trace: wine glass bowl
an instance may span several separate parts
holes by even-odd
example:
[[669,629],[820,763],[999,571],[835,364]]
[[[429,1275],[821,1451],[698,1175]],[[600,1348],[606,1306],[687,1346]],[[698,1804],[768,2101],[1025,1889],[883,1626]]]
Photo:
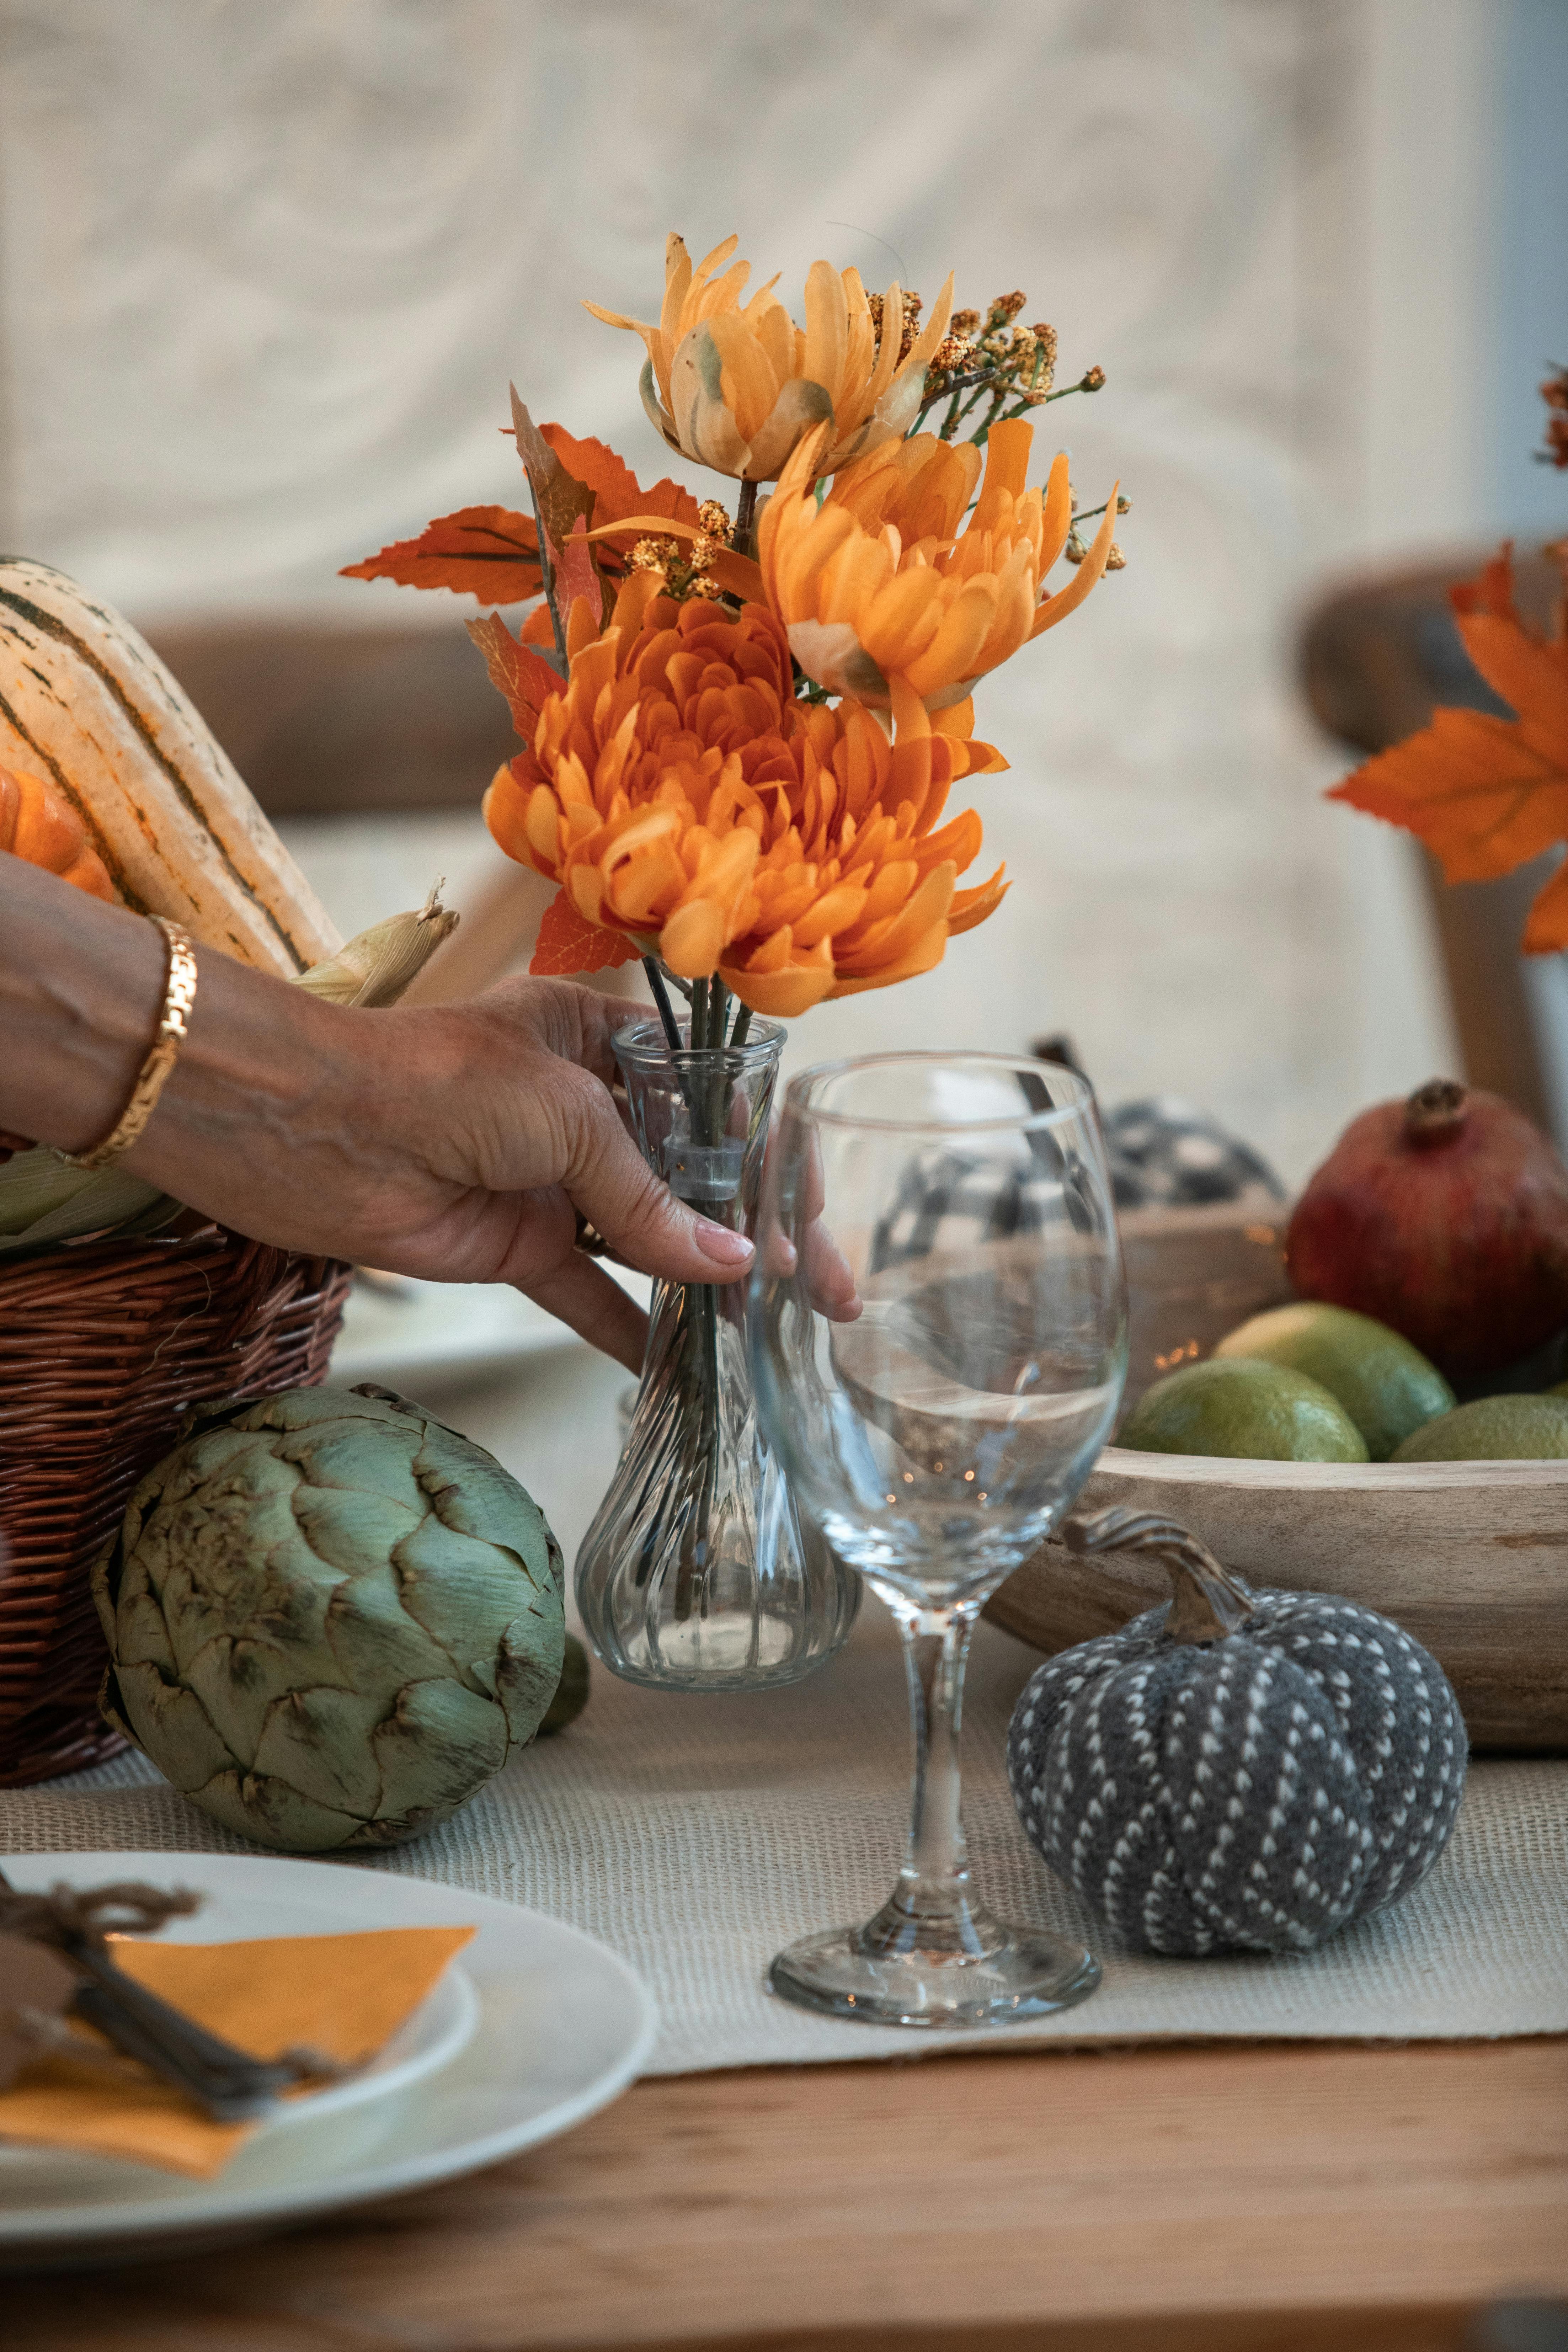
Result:
[[1073,1071],[998,1055],[877,1055],[808,1070],[791,1084],[765,1177],[748,1325],[758,1412],[800,1511],[891,1607],[904,1641],[915,1727],[914,1815],[910,1852],[893,1897],[869,1926],[811,1937],[773,1962],[773,1990],[837,2014],[942,2026],[1043,2013],[1092,1990],[1099,1968],[1080,1947],[994,1921],[971,1895],[959,1807],[957,1749],[964,1656],[981,1603],[1064,1518],[1113,1424],[1126,1368],[1125,1295],[1110,1179],[1090,1089]]

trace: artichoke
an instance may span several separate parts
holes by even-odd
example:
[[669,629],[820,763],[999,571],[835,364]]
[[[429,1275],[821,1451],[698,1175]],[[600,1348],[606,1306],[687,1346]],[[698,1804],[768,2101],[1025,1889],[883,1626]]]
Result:
[[101,1708],[194,1802],[244,1836],[289,1852],[381,1846],[412,1837],[452,1813],[540,1727],[559,1685],[563,1659],[563,1561],[555,1538],[529,1494],[485,1451],[385,1390],[297,1389],[208,1418],[142,1479],[93,1574],[93,1594],[110,1652]]

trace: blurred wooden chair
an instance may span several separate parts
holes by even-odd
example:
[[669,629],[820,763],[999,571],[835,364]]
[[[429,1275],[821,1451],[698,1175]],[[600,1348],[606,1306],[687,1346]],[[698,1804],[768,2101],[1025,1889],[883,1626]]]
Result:
[[[507,708],[489,681],[482,661],[455,617],[447,627],[405,624],[352,630],[299,622],[239,620],[174,625],[149,632],[150,641],[194,701],[266,812],[272,816],[372,816],[437,810],[474,810],[496,768],[518,750]],[[407,1002],[445,1002],[478,992],[528,955],[554,886],[498,856],[498,872],[470,905],[458,907],[464,920],[408,991]],[[633,992],[637,966],[593,980],[612,993]]]
[[[1300,668],[1306,697],[1325,730],[1358,753],[1379,751],[1425,725],[1439,704],[1512,715],[1479,677],[1464,650],[1447,598],[1450,585],[1478,573],[1489,551],[1364,582],[1332,592],[1310,614],[1301,636]],[[1447,886],[1430,854],[1420,848],[1467,1082],[1510,1097],[1550,1133],[1553,1122],[1543,1046],[1536,1027],[1518,944],[1529,903],[1553,866],[1552,855],[1495,883]],[[1548,559],[1519,559],[1515,579],[1520,608],[1535,625],[1543,625],[1562,577]]]

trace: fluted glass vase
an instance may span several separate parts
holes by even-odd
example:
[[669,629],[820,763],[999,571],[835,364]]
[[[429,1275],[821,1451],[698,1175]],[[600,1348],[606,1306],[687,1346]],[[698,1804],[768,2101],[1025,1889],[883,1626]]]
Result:
[[[859,1582],[812,1529],[803,1531],[779,1470],[758,1432],[744,1342],[744,1282],[722,1286],[657,1284],[642,1378],[616,1473],[577,1556],[574,1590],[584,1626],[604,1664],[627,1680],[673,1690],[752,1690],[792,1683],[812,1671],[842,1644],[858,1607]],[[614,1040],[640,1146],[651,1167],[701,1214],[749,1234],[754,1222],[773,1095],[784,1034],[781,1024],[756,1020],[741,1045],[692,1049],[686,1024],[676,1053],[657,1019],[622,1029]]]

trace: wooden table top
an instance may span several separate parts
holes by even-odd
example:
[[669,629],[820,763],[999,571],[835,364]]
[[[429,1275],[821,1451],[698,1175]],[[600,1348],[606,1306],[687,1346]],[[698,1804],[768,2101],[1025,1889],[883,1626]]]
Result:
[[700,2347],[709,2352],[1444,2352],[1489,2341],[1470,2332],[1478,2306],[1504,2296],[1568,2296],[1568,2036],[1494,2043],[1205,2045],[1110,2052],[1027,2052],[647,2080],[572,2135],[485,2173],[267,2242],[110,2273],[7,2282],[0,2293],[0,2336],[19,2352],[608,2352],[608,2347]]

